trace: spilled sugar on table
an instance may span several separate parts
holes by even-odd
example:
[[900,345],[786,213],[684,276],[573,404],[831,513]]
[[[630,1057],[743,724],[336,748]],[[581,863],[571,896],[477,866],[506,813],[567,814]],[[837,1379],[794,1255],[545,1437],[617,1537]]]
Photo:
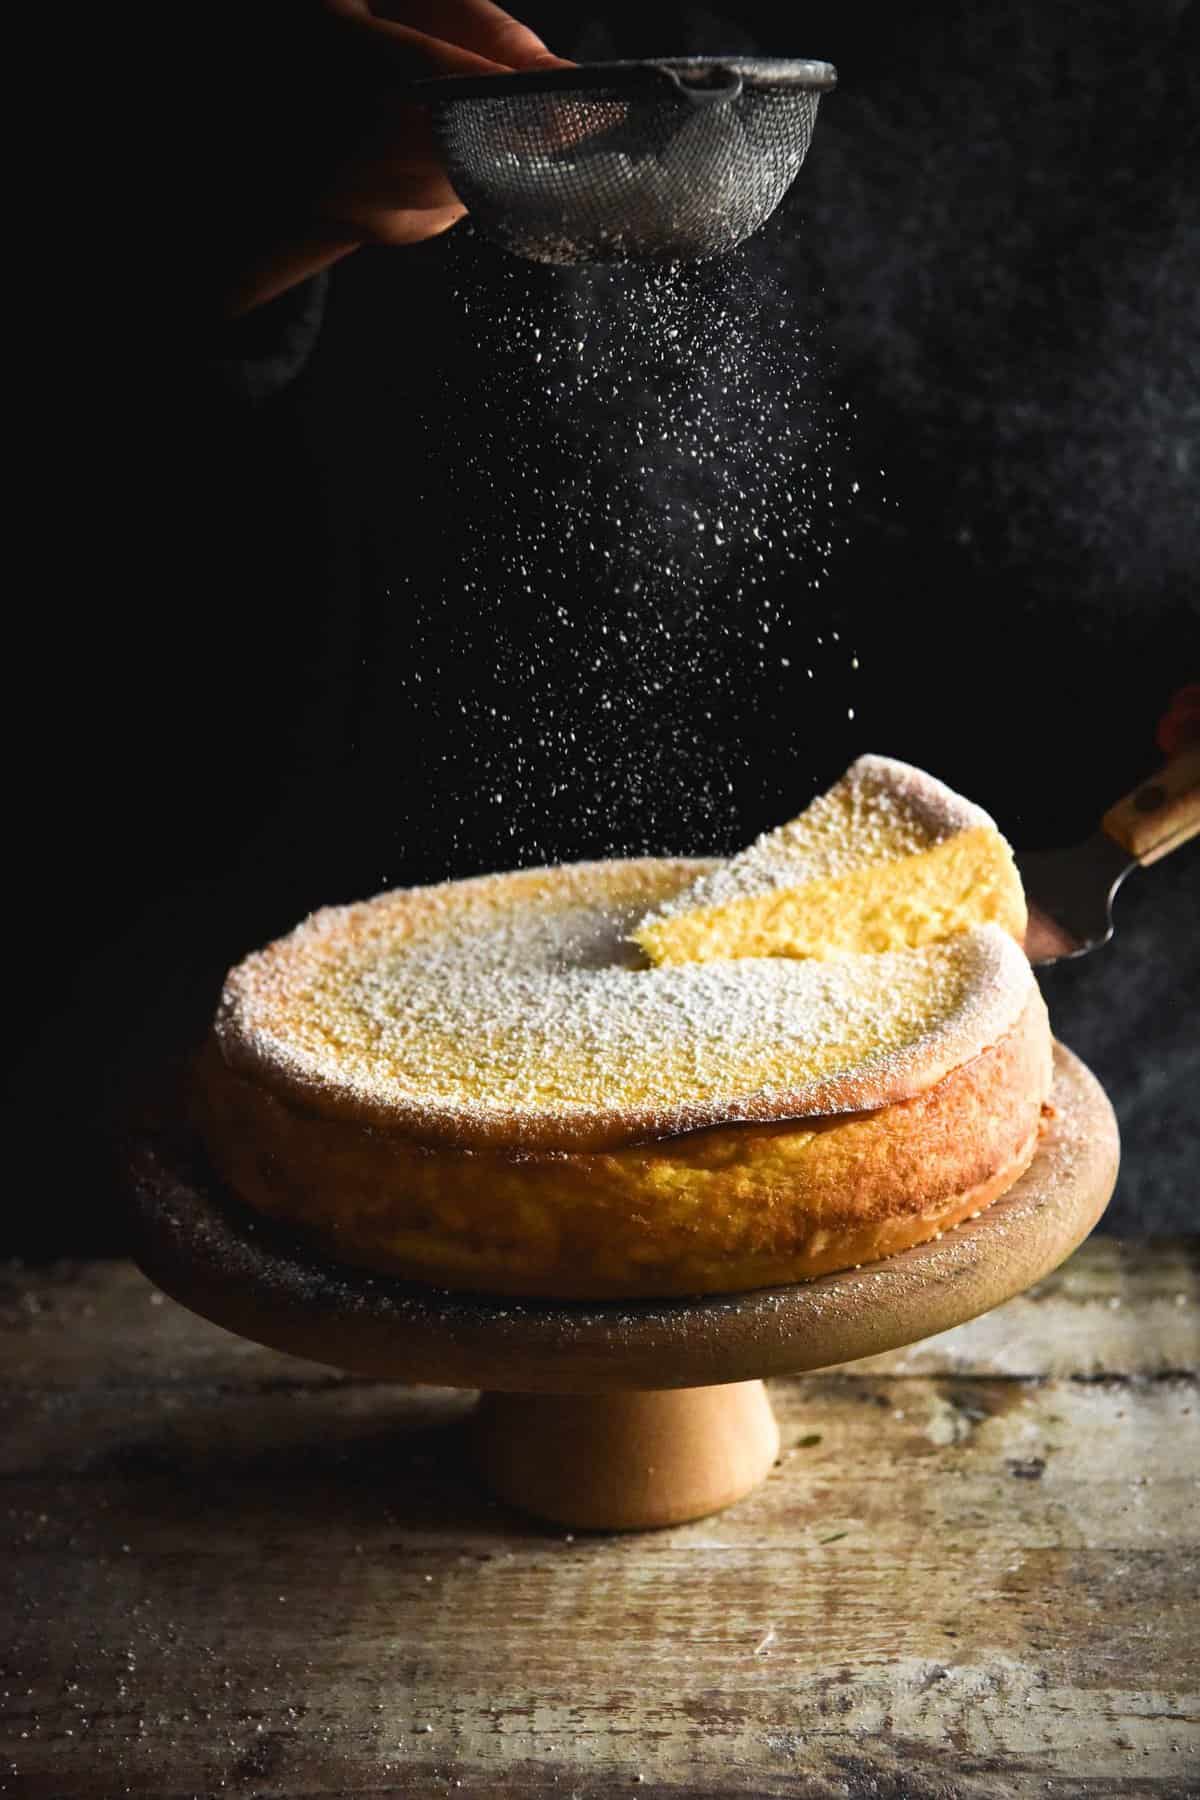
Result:
[[481,1493],[463,1462],[457,1428],[470,1395],[345,1377],[239,1339],[175,1306],[126,1262],[5,1270],[0,1329],[5,1559],[0,1794],[55,1797],[441,1795],[602,1800],[627,1792],[673,1800],[837,1796],[914,1800],[1007,1800],[1011,1796],[1194,1796],[1200,1792],[1198,1533],[1200,1518],[1200,1254],[1194,1241],[1137,1245],[1096,1237],[1039,1287],[943,1335],[832,1371],[770,1382],[784,1446],[769,1480],[729,1512],[689,1525],[619,1537],[544,1528]]

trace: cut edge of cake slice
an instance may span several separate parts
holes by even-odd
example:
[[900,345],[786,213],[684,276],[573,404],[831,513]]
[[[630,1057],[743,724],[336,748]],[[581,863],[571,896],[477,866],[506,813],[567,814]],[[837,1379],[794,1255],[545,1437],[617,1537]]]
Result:
[[631,936],[651,962],[658,965],[757,956],[782,956],[827,959],[920,946],[982,924],[996,924],[1021,943],[1027,919],[1023,889],[1010,847],[987,812],[924,771],[892,758],[867,753],[796,818],[769,833],[643,918]]

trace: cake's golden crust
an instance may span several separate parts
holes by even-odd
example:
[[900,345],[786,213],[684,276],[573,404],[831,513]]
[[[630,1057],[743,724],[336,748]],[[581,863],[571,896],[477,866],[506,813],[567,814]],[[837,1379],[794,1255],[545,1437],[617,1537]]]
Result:
[[1051,1078],[1051,1046],[1045,1007],[1034,986],[1016,1022],[1000,1039],[914,1097],[866,1112],[761,1125],[732,1125],[604,1152],[507,1153],[494,1150],[432,1148],[404,1134],[305,1111],[231,1069],[216,1048],[209,1052],[200,1092],[202,1130],[221,1173],[245,1202],[305,1232],[317,1247],[341,1261],[453,1288],[569,1299],[651,1297],[739,1290],[792,1282],[884,1257],[934,1236],[1004,1193],[1032,1159]]

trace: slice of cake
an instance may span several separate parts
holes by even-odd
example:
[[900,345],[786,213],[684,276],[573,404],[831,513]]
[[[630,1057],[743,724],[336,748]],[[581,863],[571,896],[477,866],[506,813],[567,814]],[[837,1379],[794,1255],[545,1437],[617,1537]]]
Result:
[[632,937],[655,965],[765,956],[830,959],[924,945],[984,924],[993,924],[1022,942],[1027,919],[1023,890],[1009,846],[988,814],[926,773],[890,758],[866,754],[793,821],[761,837],[746,851],[702,877],[641,920]]

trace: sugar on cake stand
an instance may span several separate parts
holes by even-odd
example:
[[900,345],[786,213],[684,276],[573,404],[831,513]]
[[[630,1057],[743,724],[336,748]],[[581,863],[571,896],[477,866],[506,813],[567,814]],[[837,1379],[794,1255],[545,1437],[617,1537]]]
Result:
[[446,1292],[334,1264],[234,1201],[208,1170],[196,1146],[168,1136],[143,1140],[134,1153],[131,1186],[135,1257],[149,1278],[187,1308],[251,1340],[363,1376],[482,1390],[471,1426],[473,1455],[494,1494],[538,1516],[579,1528],[624,1529],[675,1524],[722,1509],[764,1480],[778,1454],[778,1434],[762,1377],[817,1370],[908,1344],[983,1313],[1045,1277],[1079,1245],[1103,1213],[1115,1184],[1120,1149],[1113,1110],[1095,1077],[1070,1051],[1056,1045],[1052,1117],[1032,1165],[1006,1195],[941,1238],[883,1261],[797,1285],[689,1300],[561,1303]]

